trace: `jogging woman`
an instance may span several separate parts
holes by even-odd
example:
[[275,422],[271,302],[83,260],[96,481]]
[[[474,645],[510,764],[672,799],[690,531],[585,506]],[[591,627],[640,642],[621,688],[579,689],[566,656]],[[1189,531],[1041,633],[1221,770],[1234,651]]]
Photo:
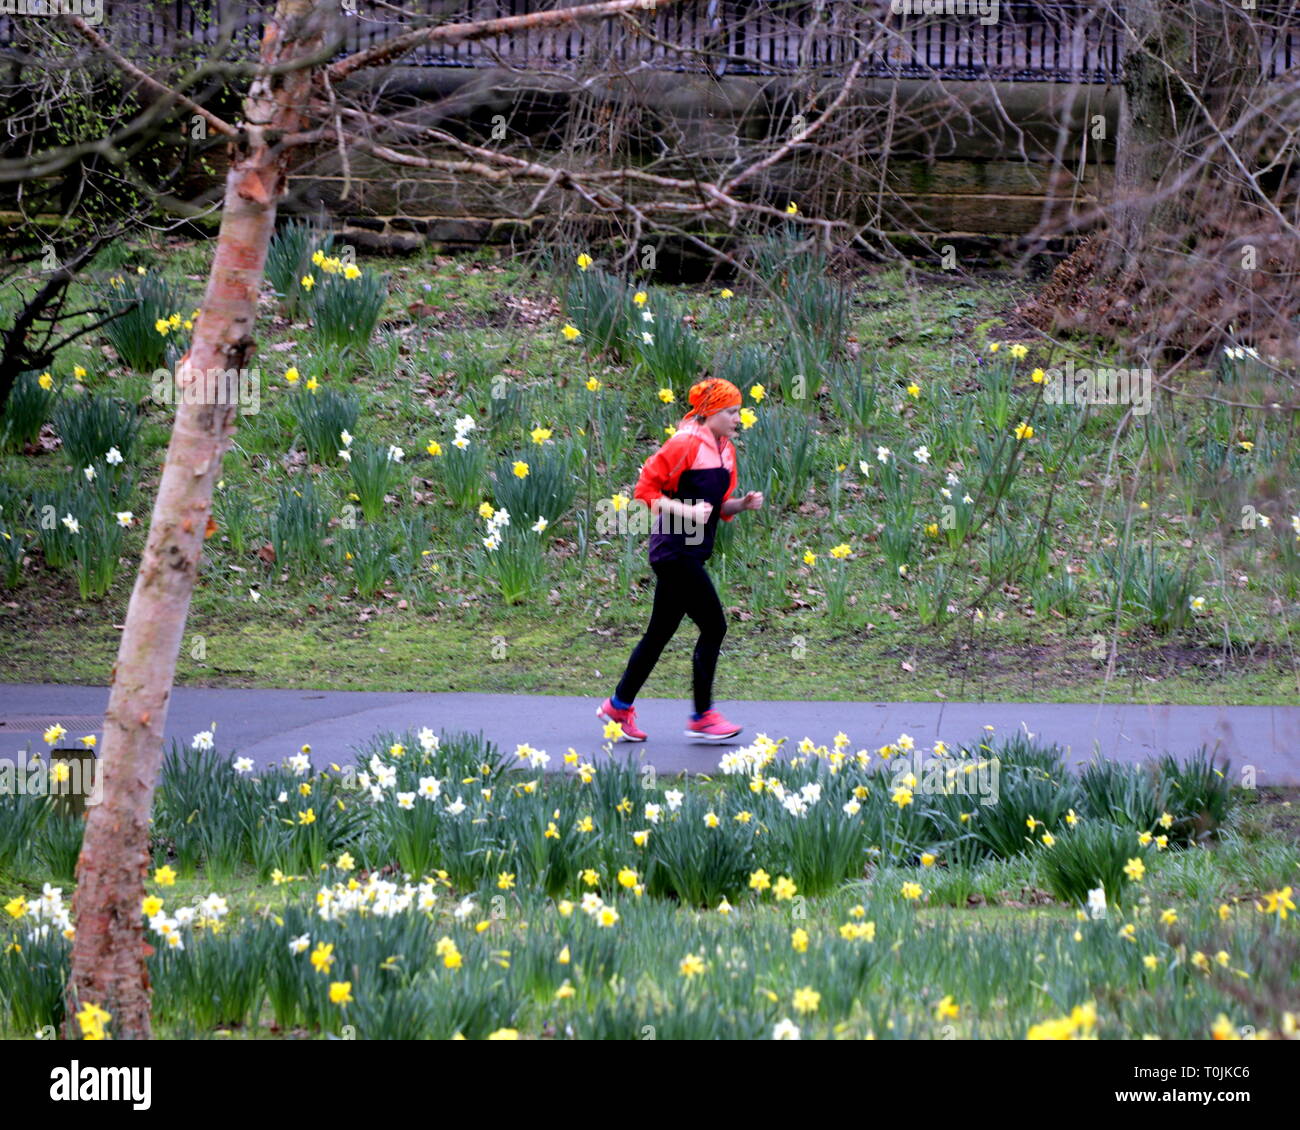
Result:
[[694,712],[686,723],[685,736],[706,741],[726,741],[742,731],[712,707],[712,685],[719,651],[727,629],[724,610],[703,563],[711,556],[718,520],[731,521],[737,512],[762,508],[763,495],[752,491],[732,501],[737,479],[735,447],[731,440],[738,427],[742,398],[739,389],[729,381],[711,377],[692,386],[689,395],[690,410],[676,431],[644,465],[634,491],[635,498],[647,504],[653,519],[648,558],[657,579],[649,627],[633,652],[614,694],[597,709],[597,717],[620,724],[623,740],[643,742],[648,736],[636,726],[634,700],[684,616],[689,616],[701,631],[693,653]]

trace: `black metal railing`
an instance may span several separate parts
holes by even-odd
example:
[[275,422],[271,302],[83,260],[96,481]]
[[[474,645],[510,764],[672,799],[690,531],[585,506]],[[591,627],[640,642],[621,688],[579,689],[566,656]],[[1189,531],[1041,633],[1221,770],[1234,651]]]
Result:
[[[985,23],[979,14],[912,15],[903,0],[684,0],[660,11],[635,13],[632,20],[552,27],[461,43],[424,45],[401,57],[403,66],[480,67],[500,64],[544,70],[569,70],[610,65],[742,75],[780,74],[811,71],[835,74],[862,58],[864,75],[879,77],[1106,83],[1122,78],[1124,27],[1113,5],[1093,2],[1055,3],[1000,0],[995,19]],[[174,0],[158,4],[105,0],[101,32],[126,53],[164,53],[180,44],[219,51],[222,43],[234,42],[234,53],[255,50],[266,7],[241,0]],[[526,14],[556,8],[555,0],[406,0],[403,15],[369,0],[340,0],[335,27],[341,54],[356,52],[421,25]],[[1258,6],[1262,66],[1270,79],[1300,67],[1300,3],[1286,0]],[[48,18],[34,15],[0,17],[0,45],[10,42],[14,20]]]

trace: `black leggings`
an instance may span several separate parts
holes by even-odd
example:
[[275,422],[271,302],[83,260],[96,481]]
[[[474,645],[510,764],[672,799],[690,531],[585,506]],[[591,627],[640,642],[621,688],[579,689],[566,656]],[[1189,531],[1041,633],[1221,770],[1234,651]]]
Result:
[[725,615],[718,596],[702,562],[685,557],[651,564],[657,579],[650,622],[644,636],[633,651],[615,694],[620,701],[631,704],[686,614],[701,630],[693,654],[693,689],[695,713],[702,714],[712,707],[712,685],[718,657],[727,628]]

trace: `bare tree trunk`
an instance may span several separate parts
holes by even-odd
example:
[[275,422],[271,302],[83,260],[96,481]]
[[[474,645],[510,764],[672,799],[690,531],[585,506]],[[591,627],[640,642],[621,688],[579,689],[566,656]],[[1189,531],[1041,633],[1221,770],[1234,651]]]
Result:
[[1175,139],[1187,126],[1191,103],[1169,73],[1168,64],[1184,75],[1189,71],[1190,37],[1183,0],[1167,12],[1164,0],[1136,0],[1125,7],[1133,38],[1127,46],[1121,105],[1116,142],[1115,190],[1116,211],[1112,224],[1113,252],[1125,271],[1135,267],[1133,260],[1149,243],[1147,231],[1168,232],[1181,230],[1177,220],[1178,201],[1173,197],[1158,199],[1162,181],[1176,179],[1181,167]]
[[[212,492],[235,426],[240,371],[253,353],[257,297],[288,161],[274,140],[301,127],[300,109],[309,103],[312,69],[302,66],[255,78],[245,102],[245,131],[235,140],[220,232],[203,305],[189,355],[178,364],[176,418],[113,676],[103,735],[104,791],[102,804],[89,810],[73,905],[77,925],[68,990],[69,1035],[76,1035],[72,1013],[91,1002],[111,1013],[110,1033],[117,1038],[150,1038],[150,997],[141,909],[149,857],[149,819],[163,752],[163,729],[193,587],[209,523]],[[262,41],[261,58],[266,67],[288,64],[313,52],[322,41],[325,0],[280,0]],[[193,381],[204,381],[204,395],[188,403],[182,388]]]

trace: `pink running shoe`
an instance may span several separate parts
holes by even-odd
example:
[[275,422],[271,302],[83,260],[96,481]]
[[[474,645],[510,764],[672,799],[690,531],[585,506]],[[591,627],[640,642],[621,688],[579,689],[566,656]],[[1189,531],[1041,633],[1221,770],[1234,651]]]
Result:
[[611,721],[620,725],[622,732],[620,739],[633,742],[644,742],[648,735],[637,727],[635,721],[635,707],[631,706],[623,710],[614,707],[611,701],[608,697],[596,711],[597,717],[607,722]]
[[742,732],[743,728],[728,721],[715,709],[710,709],[698,720],[688,719],[685,732],[686,737],[709,741],[723,741],[733,738]]

